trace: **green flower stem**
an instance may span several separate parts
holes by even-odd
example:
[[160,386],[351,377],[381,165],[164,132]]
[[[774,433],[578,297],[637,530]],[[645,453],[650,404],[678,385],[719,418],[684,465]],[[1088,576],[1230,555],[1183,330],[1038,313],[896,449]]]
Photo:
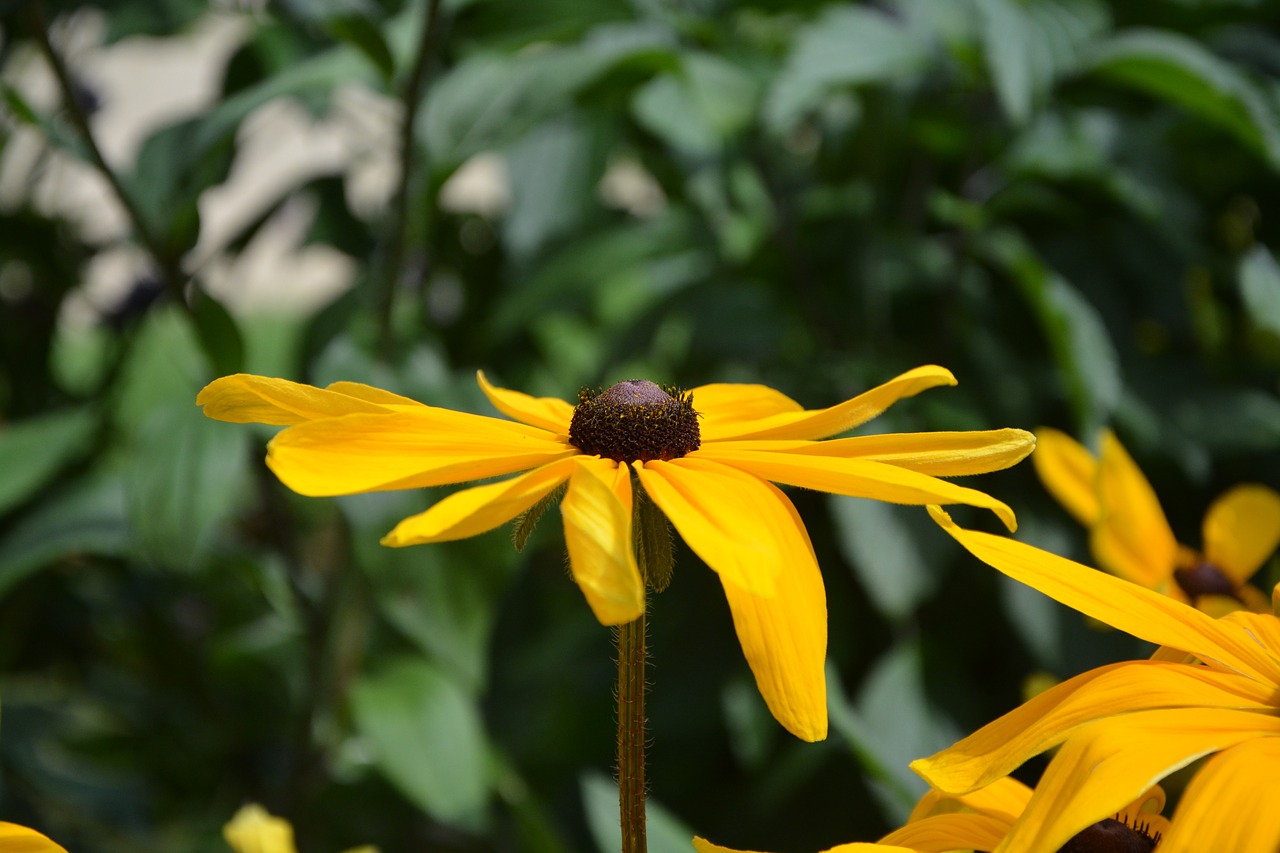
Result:
[[617,755],[622,839],[622,853],[644,853],[647,849],[645,803],[645,715],[646,617],[643,613],[639,618],[618,628],[618,681],[617,685],[618,721]]

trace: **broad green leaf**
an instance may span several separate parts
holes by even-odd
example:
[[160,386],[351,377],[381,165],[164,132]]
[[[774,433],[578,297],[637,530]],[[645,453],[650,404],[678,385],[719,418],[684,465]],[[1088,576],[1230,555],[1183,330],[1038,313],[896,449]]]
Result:
[[[828,500],[842,551],[874,602],[878,611],[898,621],[908,616],[936,587],[936,576],[920,547],[920,526],[930,524],[924,513],[917,513],[877,501],[832,496]],[[916,518],[920,525],[911,525],[910,518]]]
[[512,207],[501,225],[506,245],[519,257],[531,256],[554,237],[580,227],[599,206],[593,190],[604,168],[605,147],[599,135],[586,123],[571,117],[551,119],[537,126],[506,151],[512,191]]
[[357,731],[367,741],[379,768],[409,800],[439,821],[470,831],[481,831],[486,824],[489,789],[485,735],[478,707],[473,698],[432,664],[420,659],[400,659],[360,678],[350,696]]
[[[619,791],[616,782],[597,773],[585,773],[580,780],[583,803],[589,829],[601,853],[612,853],[622,848],[620,821]],[[650,853],[688,853],[692,848],[693,830],[650,798],[646,800],[646,840]]]
[[1271,252],[1264,246],[1259,244],[1249,251],[1240,263],[1239,284],[1244,306],[1252,323],[1258,328],[1280,337],[1280,268]]
[[90,450],[89,444],[96,422],[95,414],[90,408],[77,408],[52,413],[14,422],[0,423],[0,471],[4,472],[0,479],[0,515],[23,502],[52,478],[64,464]]
[[355,47],[374,65],[385,82],[391,82],[395,73],[395,63],[388,45],[375,21],[362,14],[348,14],[331,17],[324,23],[328,32],[336,38]]
[[134,333],[131,349],[115,388],[113,419],[116,427],[125,433],[136,435],[153,411],[181,400],[189,400],[192,412],[197,412],[195,397],[201,387],[213,377],[192,325],[178,308],[170,305],[155,308],[147,313],[139,330]]
[[236,322],[222,304],[202,289],[196,286],[192,293],[192,318],[199,341],[214,374],[227,375],[242,372],[244,360],[244,343]]

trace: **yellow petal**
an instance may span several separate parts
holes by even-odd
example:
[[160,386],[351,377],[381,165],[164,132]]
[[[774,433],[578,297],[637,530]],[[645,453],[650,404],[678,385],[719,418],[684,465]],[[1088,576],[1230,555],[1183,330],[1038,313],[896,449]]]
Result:
[[571,572],[599,622],[606,625],[616,625],[634,621],[645,611],[645,595],[643,581],[634,556],[631,525],[632,501],[629,469],[612,461],[579,457],[573,461],[574,468],[568,491],[561,506]]
[[1179,548],[1152,487],[1125,449],[1110,431],[1103,431],[1098,469],[1098,489],[1101,517],[1091,531],[1091,547],[1099,566],[1119,576],[1152,589],[1162,590],[1172,576]]
[[763,385],[753,384],[717,383],[694,387],[691,392],[694,408],[705,423],[738,422],[758,419],[781,413],[802,412],[803,408],[800,404],[778,391]]
[[923,796],[909,816],[908,823],[933,815],[961,811],[970,811],[1001,819],[1008,825],[1020,815],[1031,795],[1031,789],[1013,777],[1005,776],[975,791],[959,795],[946,794],[933,787]]
[[984,493],[893,465],[859,459],[845,459],[753,450],[733,451],[712,443],[703,447],[686,458],[712,460],[753,474],[767,480],[831,493],[912,505],[960,503],[990,509],[1012,530],[1016,529],[1016,518],[1008,506]]
[[1263,485],[1243,484],[1228,490],[1210,506],[1203,523],[1203,542],[1206,559],[1239,584],[1244,583],[1280,545],[1280,494]]
[[[909,848],[868,843],[851,843],[849,844],[842,844],[821,852],[823,853],[922,853]],[[692,842],[696,853],[753,853],[752,851],[748,851],[725,847],[711,843],[700,837],[695,837]]]
[[381,540],[383,545],[394,547],[457,540],[481,534],[504,524],[531,507],[541,498],[569,478],[574,466],[574,458],[556,460],[523,475],[500,482],[462,490],[446,497],[424,512],[405,519]]
[[721,577],[737,635],[760,692],[775,718],[791,733],[808,742],[826,739],[828,724],[824,665],[827,645],[827,608],[822,577],[804,525],[790,500],[774,486],[765,483],[790,517],[791,525],[777,527],[779,534],[787,538],[782,544],[792,556],[778,577],[776,593],[768,598],[755,595]]
[[562,400],[554,398],[536,398],[521,392],[496,387],[488,382],[482,371],[477,371],[477,380],[484,394],[499,411],[511,418],[562,436],[567,436],[574,409],[573,405]]
[[0,822],[0,850],[4,853],[68,853],[65,849],[42,834],[26,827],[14,823]]
[[261,805],[249,804],[241,808],[223,828],[223,837],[236,853],[296,853],[292,827],[286,820],[270,815]]
[[426,406],[387,414],[356,414],[301,423],[277,434],[268,445],[268,465],[287,486],[304,495],[318,496],[431,486],[504,475],[578,454],[575,448],[544,431],[502,420]]
[[[390,410],[364,393],[357,395],[337,390],[319,388],[286,380],[247,374],[237,374],[220,378],[207,385],[198,395],[195,403],[204,407],[204,414],[213,419],[236,423],[260,423],[274,425],[294,425],[320,418],[334,417],[356,413],[384,413]],[[344,382],[347,391],[357,388],[370,392],[379,390]]]
[[1010,825],[1008,821],[985,815],[969,813],[936,815],[904,826],[880,839],[881,844],[896,845],[929,853],[945,853],[958,850],[994,850],[1005,836]]
[[[825,409],[796,411],[782,411],[760,418],[746,420],[730,417],[722,419],[707,418],[701,426],[703,442],[745,438],[766,439],[821,439],[847,431],[875,417],[897,401],[933,387],[956,384],[954,376],[944,368],[931,365],[916,368],[847,401]],[[695,392],[695,409],[698,406]]]
[[696,555],[726,581],[756,595],[773,596],[778,578],[793,561],[807,559],[795,550],[794,522],[772,487],[751,475],[723,465],[690,456],[667,462],[658,460],[634,464],[644,488]]
[[1158,848],[1163,853],[1202,853],[1206,851],[1231,851],[1235,853],[1274,853],[1280,849],[1280,775],[1276,771],[1280,766],[1280,736],[1253,739],[1229,749],[1209,760],[1195,775],[1184,792],[1171,826]]
[[912,768],[933,786],[947,792],[965,793],[988,785],[1006,775],[1027,760],[1071,736],[1075,729],[1097,720],[1144,709],[1186,708],[1267,711],[1274,708],[1275,687],[1230,673],[1217,672],[1204,667],[1146,661],[1135,661],[1099,667],[1055,686],[934,756],[911,763]]
[[1054,429],[1042,427],[1036,430],[1037,448],[1031,459],[1043,485],[1058,502],[1085,527],[1092,527],[1100,518],[1101,512],[1097,489],[1097,460],[1089,450],[1065,433]]
[[[1066,841],[1090,824],[1116,813],[1160,778],[1208,754],[1257,738],[1280,736],[1280,719],[1267,714],[1206,709],[1172,709],[1134,712],[1095,723],[1068,740],[1045,771],[1025,811],[1010,832],[998,853],[1055,853]],[[1219,811],[1218,819],[1248,819],[1242,814]],[[1239,848],[1211,845],[1198,848],[1225,851]]]
[[426,405],[415,400],[378,388],[358,383],[346,381],[337,381],[326,386],[326,390],[339,393],[384,406],[397,407],[418,407]]
[[[1025,458],[1035,447],[1035,437],[1030,433],[1016,428],[986,431],[896,433],[860,436],[809,443],[791,448],[780,447],[776,449],[810,456],[852,458],[881,462],[936,477],[946,477],[986,473],[1008,468]],[[771,449],[766,447],[741,449]]]
[[1191,607],[1163,595],[1008,538],[962,529],[939,507],[930,507],[930,514],[951,535],[979,559],[1011,577],[1076,610],[1154,644],[1170,646],[1280,686],[1280,656],[1259,646],[1241,626],[1212,618]]

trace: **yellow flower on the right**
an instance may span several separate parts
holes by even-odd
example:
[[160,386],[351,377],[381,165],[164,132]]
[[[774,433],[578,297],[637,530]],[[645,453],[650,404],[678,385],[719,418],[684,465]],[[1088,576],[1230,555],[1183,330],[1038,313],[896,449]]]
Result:
[[1241,608],[1263,613],[1271,607],[1267,596],[1247,582],[1280,545],[1280,493],[1260,484],[1242,484],[1229,489],[1211,504],[1202,523],[1202,551],[1179,544],[1150,483],[1111,430],[1102,431],[1097,455],[1063,432],[1043,427],[1036,431],[1037,447],[1031,458],[1046,489],[1089,531],[1091,550],[1099,568],[1217,615]]

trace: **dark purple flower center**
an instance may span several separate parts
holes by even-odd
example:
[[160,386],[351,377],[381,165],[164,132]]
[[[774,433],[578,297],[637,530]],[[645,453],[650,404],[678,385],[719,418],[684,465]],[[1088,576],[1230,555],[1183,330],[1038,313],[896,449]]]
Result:
[[616,384],[602,392],[580,391],[570,426],[570,441],[585,454],[593,454],[625,463],[636,461],[669,460],[684,456],[700,447],[700,432],[690,394],[669,386],[663,387],[646,380],[628,380]]
[[1234,581],[1215,565],[1202,559],[1189,566],[1175,569],[1174,578],[1179,586],[1192,602],[1205,595],[1217,595],[1231,597],[1239,600],[1238,590]]
[[1058,853],[1150,853],[1155,850],[1159,840],[1159,833],[1154,837],[1148,834],[1146,825],[1140,824],[1133,826],[1114,818],[1107,818],[1091,825],[1075,835],[1059,849]]

